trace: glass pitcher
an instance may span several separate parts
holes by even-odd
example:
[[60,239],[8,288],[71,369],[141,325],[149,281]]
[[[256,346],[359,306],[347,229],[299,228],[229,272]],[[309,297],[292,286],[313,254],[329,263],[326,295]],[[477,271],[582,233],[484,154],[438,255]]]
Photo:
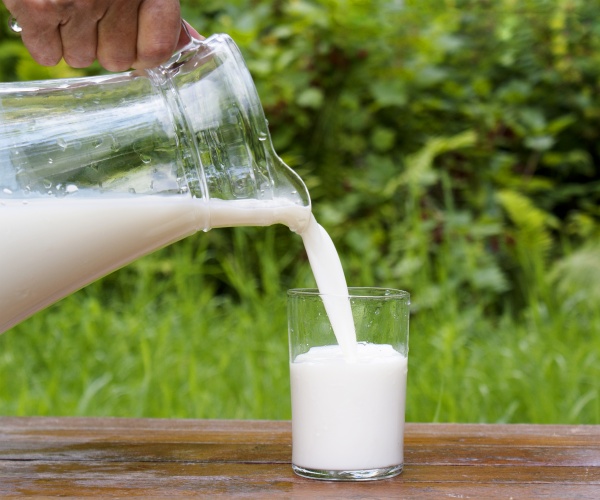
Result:
[[203,41],[193,40],[165,65],[152,69],[97,77],[0,84],[0,266],[0,333],[46,306],[139,257],[200,230],[227,226],[284,224],[300,233],[310,220],[310,199],[303,181],[277,157],[273,149],[260,100],[239,49],[228,35],[215,35]]

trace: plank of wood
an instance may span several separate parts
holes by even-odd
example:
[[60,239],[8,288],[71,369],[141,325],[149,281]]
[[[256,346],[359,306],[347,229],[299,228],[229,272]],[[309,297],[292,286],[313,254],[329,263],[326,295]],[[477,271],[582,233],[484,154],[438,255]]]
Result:
[[457,498],[513,497],[518,498],[600,498],[600,426],[491,425],[485,424],[406,424],[405,471],[396,478],[370,483],[340,483],[316,481],[298,477],[291,471],[291,428],[289,422],[94,418],[27,418],[0,418],[0,495],[81,496],[192,496],[266,498],[436,498],[442,496]]
[[533,471],[529,468],[505,467],[460,467],[408,466],[401,476],[388,480],[366,483],[334,483],[308,480],[295,476],[288,465],[257,464],[171,463],[145,462],[141,463],[69,462],[46,462],[36,461],[0,467],[0,494],[9,495],[126,496],[184,496],[192,494],[211,496],[257,495],[262,498],[284,494],[313,496],[313,498],[339,497],[348,498],[394,498],[409,496],[417,498],[426,494],[463,495],[459,498],[508,496],[534,498],[545,495],[551,498],[573,498],[575,494],[585,498],[597,498],[600,490],[600,474],[596,471],[587,472],[561,467],[556,471]]

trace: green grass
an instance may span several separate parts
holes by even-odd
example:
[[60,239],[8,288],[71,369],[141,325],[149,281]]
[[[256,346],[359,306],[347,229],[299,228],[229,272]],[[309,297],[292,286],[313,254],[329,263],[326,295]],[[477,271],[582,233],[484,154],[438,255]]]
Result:
[[[285,289],[291,286],[312,286],[309,264],[292,262],[302,250],[299,238],[285,230],[248,228],[197,235],[148,256],[67,298],[0,336],[0,415],[81,415],[149,417],[286,419],[290,417]],[[413,292],[414,312],[411,319],[407,421],[579,423],[600,423],[600,340],[593,326],[600,324],[600,312],[590,307],[533,302],[521,313],[488,314],[481,305],[461,306],[457,294],[450,293],[433,308],[421,309],[419,295]],[[231,253],[215,256],[211,249],[214,238],[230,239]],[[259,255],[260,268],[254,268],[252,255]]]
[[[284,418],[289,417],[285,303],[284,294],[239,298],[215,293],[212,286],[205,283],[202,272],[206,255],[205,244],[198,250],[198,241],[184,241],[145,258],[65,299],[14,328],[0,337],[0,413],[7,415],[101,415],[224,418]],[[232,255],[224,258],[222,264],[243,283],[245,269],[236,269],[236,262]],[[258,295],[250,278],[246,286],[251,295]],[[197,239],[210,237],[200,234]]]
[[[424,421],[569,423],[600,423],[600,342],[590,327],[594,322],[579,321],[567,313],[550,311],[542,307],[537,313],[528,313],[518,321],[505,316],[495,321],[488,319],[475,308],[469,311],[442,313],[414,320],[412,327],[410,389],[408,418]],[[595,324],[600,320],[596,313]]]

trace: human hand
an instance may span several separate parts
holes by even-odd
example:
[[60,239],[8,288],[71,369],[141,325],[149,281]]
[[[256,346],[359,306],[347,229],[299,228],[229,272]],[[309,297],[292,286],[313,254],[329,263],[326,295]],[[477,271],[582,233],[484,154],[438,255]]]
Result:
[[[63,58],[67,64],[75,68],[87,67],[97,59],[104,68],[110,71],[124,71],[131,68],[140,69],[153,67],[168,60],[175,51],[183,47],[189,40],[181,19],[179,0],[2,0],[21,28],[21,36],[24,44],[36,62],[45,66],[53,66]],[[187,28],[192,37],[202,38],[188,23]]]

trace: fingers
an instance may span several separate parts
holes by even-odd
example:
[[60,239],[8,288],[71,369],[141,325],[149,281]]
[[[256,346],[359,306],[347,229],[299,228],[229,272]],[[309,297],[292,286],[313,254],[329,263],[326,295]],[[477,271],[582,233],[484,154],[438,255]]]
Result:
[[102,66],[110,71],[124,71],[131,68],[137,57],[138,17],[139,2],[132,0],[114,0],[98,23],[97,59]]
[[140,6],[138,14],[137,55],[136,59],[132,66],[137,69],[153,67],[169,59],[176,49],[180,37],[181,25],[181,18],[179,0],[144,0]]
[[54,66],[61,60],[63,53],[60,31],[58,25],[51,27],[45,27],[42,29],[36,29],[35,24],[28,23],[21,24],[22,30],[21,34],[23,43],[26,47],[35,61],[44,66]]
[[92,15],[87,15],[80,19],[73,18],[61,26],[59,30],[62,47],[62,55],[66,63],[73,68],[84,68],[90,65],[96,60],[97,50],[98,26],[97,20]]
[[123,71],[133,68],[139,69],[156,66],[168,60],[174,52],[187,44],[190,36],[200,39],[204,38],[186,23],[187,31],[182,25],[179,0],[80,0],[76,1],[60,0],[3,0],[6,6],[22,27],[21,38],[32,56],[39,64],[50,66],[57,64],[62,57],[72,67],[80,68],[89,66],[96,59],[108,71]]
[[52,66],[58,63],[62,57],[62,44],[59,27],[61,18],[61,15],[48,5],[42,2],[34,11],[30,10],[28,1],[24,0],[5,0],[5,4],[22,29],[21,34],[22,41],[35,60],[40,64],[47,66]]

